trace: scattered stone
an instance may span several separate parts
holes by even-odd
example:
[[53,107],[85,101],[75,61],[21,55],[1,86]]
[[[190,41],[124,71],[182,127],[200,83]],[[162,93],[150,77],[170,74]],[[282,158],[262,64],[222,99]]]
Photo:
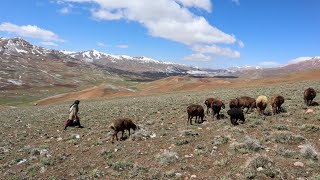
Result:
[[27,160],[27,159],[23,159],[16,164],[18,165],[22,164],[28,161]]
[[195,175],[191,175],[191,178],[197,178],[197,176]]
[[297,180],[305,180],[305,178],[299,177],[301,178],[297,178]]
[[314,110],[312,109],[307,109],[306,114],[310,113],[314,113]]
[[175,173],[175,177],[179,179],[180,178],[182,177],[182,174],[180,173]]
[[114,152],[117,152],[118,150],[119,149],[114,149]]
[[51,156],[48,151],[47,149],[44,149],[40,150],[40,156],[43,157],[50,157]]
[[217,150],[219,148],[217,146],[213,146],[213,150]]
[[259,172],[264,170],[263,167],[258,167],[257,170]]
[[299,167],[304,167],[304,164],[302,162],[298,162],[298,161],[294,163],[294,166]]
[[61,141],[62,139],[60,136],[58,139],[57,137],[57,141]]

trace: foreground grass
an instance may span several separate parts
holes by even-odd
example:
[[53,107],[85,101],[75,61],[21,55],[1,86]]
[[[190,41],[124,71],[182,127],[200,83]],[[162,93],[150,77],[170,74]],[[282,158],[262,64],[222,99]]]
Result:
[[[2,125],[0,129],[0,179],[86,179],[90,178],[113,179],[178,179],[186,177],[194,177],[202,179],[259,179],[274,178],[279,179],[316,178],[320,176],[319,156],[320,144],[318,127],[320,127],[320,107],[313,107],[314,114],[305,114],[306,108],[303,104],[302,94],[304,89],[310,86],[320,90],[320,83],[308,81],[304,83],[276,85],[252,88],[232,89],[218,89],[214,91],[189,92],[185,93],[171,93],[160,95],[129,97],[90,101],[82,101],[80,105],[80,117],[85,129],[71,128],[63,132],[63,124],[67,116],[69,104],[9,109],[0,112],[0,118]],[[270,97],[276,93],[284,96],[286,113],[273,116],[260,117],[254,112],[247,114],[245,123],[235,127],[226,119],[212,121],[212,117],[208,115],[205,123],[199,125],[187,126],[186,113],[186,106],[192,103],[202,104],[207,97],[217,97],[227,103],[232,98],[244,95],[254,97],[262,94]],[[130,117],[142,128],[131,138],[111,144],[109,124],[111,120],[118,117]],[[303,167],[293,166],[296,161],[303,162]],[[227,116],[225,108],[221,113]]]

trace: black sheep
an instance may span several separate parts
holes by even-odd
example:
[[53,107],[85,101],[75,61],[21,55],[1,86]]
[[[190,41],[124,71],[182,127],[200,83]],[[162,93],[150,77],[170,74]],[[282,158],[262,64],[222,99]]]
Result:
[[231,109],[227,111],[227,113],[230,117],[231,123],[234,125],[238,125],[238,122],[236,121],[241,120],[243,123],[245,120],[245,118],[243,112],[241,108],[231,108]]

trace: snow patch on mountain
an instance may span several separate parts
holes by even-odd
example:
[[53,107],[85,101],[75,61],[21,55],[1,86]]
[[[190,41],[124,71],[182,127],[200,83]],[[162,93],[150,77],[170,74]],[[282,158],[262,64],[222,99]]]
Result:
[[315,60],[320,59],[320,56],[308,57],[309,56],[305,57],[300,57],[293,59],[289,61],[289,64],[294,64],[306,61]]

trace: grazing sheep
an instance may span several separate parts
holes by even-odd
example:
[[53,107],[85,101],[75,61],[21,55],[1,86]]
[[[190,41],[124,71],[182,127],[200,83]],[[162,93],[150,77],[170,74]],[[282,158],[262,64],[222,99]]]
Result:
[[241,120],[243,123],[245,120],[245,118],[243,112],[241,108],[232,108],[228,110],[227,113],[230,117],[231,123],[234,125],[238,125],[238,122],[236,121]]
[[263,95],[259,96],[258,96],[256,100],[256,104],[258,112],[259,115],[263,115],[264,114],[264,110],[266,109],[268,102],[268,100],[266,96],[261,96]]
[[282,111],[283,111],[282,107],[280,106],[284,103],[284,99],[283,96],[277,95],[273,95],[271,99],[271,103],[273,114],[277,114],[281,112]]
[[230,110],[232,108],[237,108],[238,106],[238,98],[234,99],[231,99],[229,103]]
[[304,101],[307,106],[311,106],[313,100],[316,96],[316,92],[313,88],[309,88],[305,90],[304,93]]
[[208,113],[206,114],[209,114],[209,110],[211,107],[212,102],[216,100],[213,98],[208,98],[206,99],[204,104],[205,104],[207,108],[206,112]]
[[219,115],[221,108],[224,109],[225,109],[225,105],[222,101],[218,100],[216,100],[212,102],[211,106],[213,113],[212,111],[213,117],[213,121],[214,119],[214,117],[217,113],[217,119],[220,119],[220,113]]
[[190,123],[191,126],[192,124],[192,119],[195,115],[196,118],[195,123],[199,123],[198,118],[202,119],[201,120],[201,122],[203,122],[204,114],[204,110],[202,106],[200,105],[192,104],[187,107],[188,118],[187,125]]
[[247,108],[246,112],[247,114],[250,108],[251,110],[255,108],[256,108],[256,100],[253,98],[245,96],[241,96],[243,97],[237,98],[238,100],[238,107],[243,109],[246,108]]
[[135,130],[139,128],[133,123],[131,119],[127,118],[119,118],[121,119],[116,119],[112,121],[112,125],[110,127],[114,132],[112,136],[112,143],[114,142],[114,138],[115,136],[118,142],[118,137],[117,135],[119,131],[122,131],[122,134],[121,139],[123,139],[124,131],[127,130],[129,131],[129,137],[130,135],[130,129],[131,129]]

